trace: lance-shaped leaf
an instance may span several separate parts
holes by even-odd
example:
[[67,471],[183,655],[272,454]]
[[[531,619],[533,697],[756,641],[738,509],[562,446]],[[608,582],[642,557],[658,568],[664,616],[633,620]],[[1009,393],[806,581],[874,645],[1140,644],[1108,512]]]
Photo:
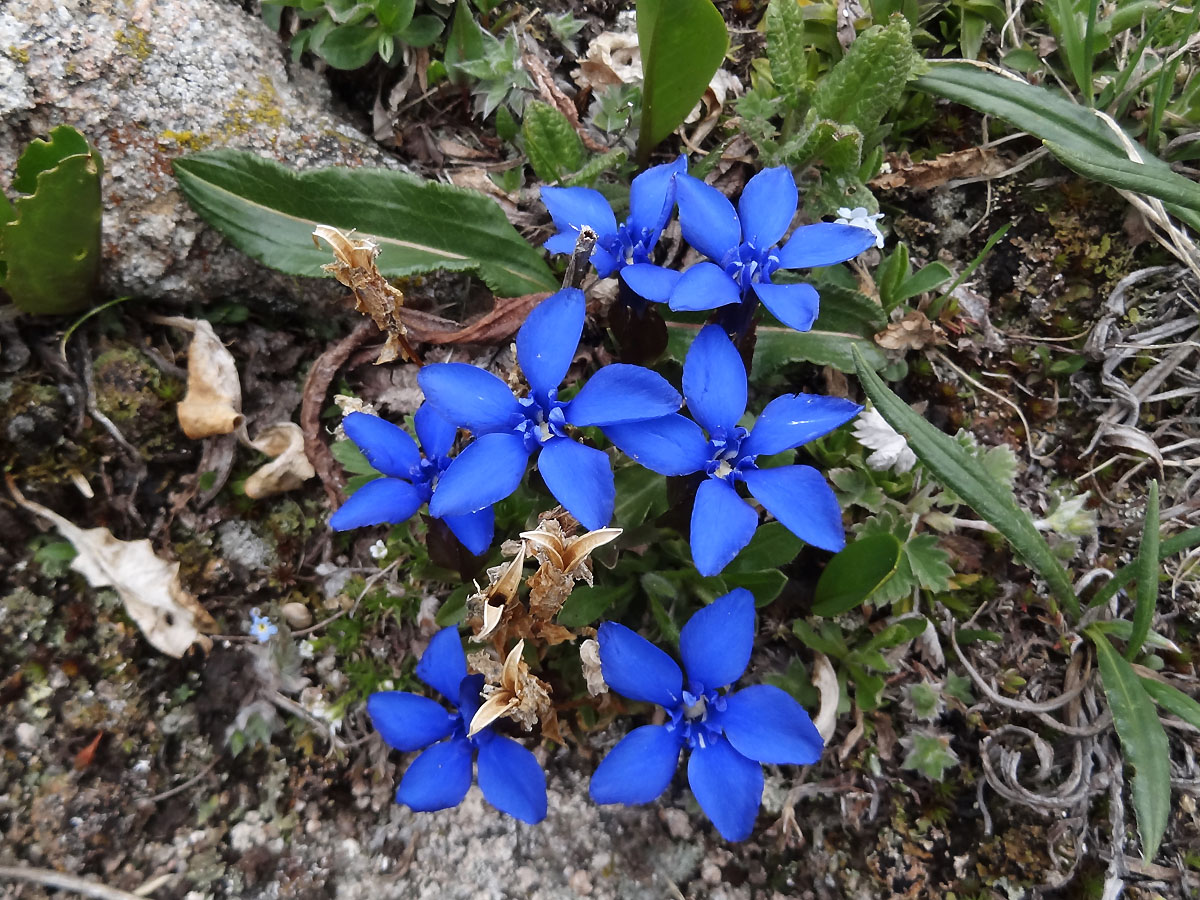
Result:
[[911,449],[941,483],[960,497],[982,518],[993,526],[1011,543],[1027,564],[1046,580],[1052,594],[1076,619],[1079,614],[1079,605],[1069,575],[1033,523],[1028,513],[1017,506],[1010,490],[983,470],[965,448],[951,437],[941,432],[914,411],[885,385],[856,348],[852,348],[856,358],[857,374],[865,392],[887,422],[907,439]]
[[331,167],[297,173],[271,160],[240,151],[214,149],[175,159],[174,166],[182,191],[197,212],[242,251],[273,268],[294,275],[321,276],[329,253],[313,244],[311,233],[320,223],[356,233],[356,237],[369,239],[381,247],[376,267],[388,278],[442,270],[475,272],[497,295],[516,296],[555,289],[557,284],[538,251],[525,242],[493,201],[476,192],[384,169]]

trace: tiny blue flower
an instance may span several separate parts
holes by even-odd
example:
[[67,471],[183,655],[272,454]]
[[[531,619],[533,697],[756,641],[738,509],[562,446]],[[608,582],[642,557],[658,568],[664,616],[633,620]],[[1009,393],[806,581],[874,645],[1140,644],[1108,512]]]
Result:
[[547,813],[546,779],[532,752],[513,740],[495,733],[490,726],[467,738],[468,725],[480,705],[483,675],[468,676],[465,656],[456,628],[447,627],[434,636],[416,668],[416,676],[455,705],[451,713],[435,700],[409,692],[385,691],[370,695],[366,706],[373,725],[387,744],[401,751],[424,750],[407,769],[396,792],[396,800],[416,811],[434,811],[454,807],[463,800],[472,782],[472,760],[478,756],[478,783],[487,801],[498,810],[532,825],[542,820]]
[[737,349],[717,324],[703,327],[689,349],[684,365],[683,388],[688,410],[696,422],[676,413],[653,421],[604,427],[605,435],[630,458],[662,475],[677,476],[705,473],[697,491],[690,526],[691,549],[697,570],[706,576],[718,574],[752,538],[758,523],[758,512],[737,494],[736,484],[742,481],[766,510],[803,541],[834,552],[845,546],[840,506],[821,474],[807,465],[788,465],[760,470],[757,459],[800,446],[835,429],[858,414],[862,407],[845,399],[807,394],[785,394],[769,402],[750,431],[737,424],[745,413],[748,389],[745,369]]
[[537,455],[539,471],[550,492],[588,531],[606,527],[612,516],[615,497],[614,479],[607,454],[571,439],[567,426],[602,426],[653,419],[676,411],[683,399],[659,374],[639,366],[613,363],[598,370],[568,403],[558,400],[558,387],[573,360],[586,316],[583,292],[568,287],[536,305],[516,337],[517,359],[531,388],[529,395],[517,398],[503,380],[479,367],[461,363],[441,363],[424,366],[417,377],[428,401],[447,421],[469,429],[477,436],[442,474],[430,504],[430,514],[440,517],[465,515],[508,497],[519,485],[531,456]]
[[260,643],[267,643],[274,634],[278,633],[278,628],[268,617],[261,615],[261,610],[257,607],[251,609],[251,622],[248,628],[248,633]]
[[762,170],[747,182],[736,209],[720,191],[693,177],[682,174],[676,178],[676,197],[684,240],[709,258],[682,273],[648,264],[632,265],[622,275],[633,290],[648,300],[668,302],[671,309],[681,311],[709,310],[741,303],[728,317],[737,326],[727,330],[743,332],[757,301],[761,301],[780,322],[799,331],[809,331],[818,314],[818,292],[809,284],[773,284],[771,275],[777,270],[825,266],[851,259],[875,243],[875,235],[868,229],[833,223],[820,223],[798,227],[783,247],[776,246],[787,231],[796,212],[798,193],[791,171],[784,166]]
[[694,614],[681,630],[679,644],[687,677],[667,654],[626,627],[609,621],[600,626],[597,637],[603,678],[614,691],[630,699],[657,704],[667,710],[667,723],[638,727],[618,743],[599,765],[590,783],[590,794],[597,803],[644,804],[657,798],[667,788],[677,769],[681,750],[688,750],[688,781],[699,804],[725,839],[736,842],[750,836],[756,818],[764,785],[761,763],[812,765],[819,760],[824,744],[807,713],[788,693],[769,685],[754,685],[731,694],[720,690],[740,678],[750,659],[754,635],[755,598],[746,590],[739,587]]
[[686,157],[680,156],[674,162],[650,168],[633,180],[630,195],[630,214],[625,222],[618,224],[607,200],[596,190],[579,187],[542,187],[541,197],[559,230],[543,246],[554,253],[572,253],[581,228],[587,226],[597,233],[598,239],[590,259],[602,279],[630,264],[650,262],[650,255],[675,205],[675,176],[686,173]]
[[[348,437],[357,444],[372,466],[386,476],[364,484],[330,517],[331,528],[339,531],[371,525],[403,522],[415,514],[422,504],[430,502],[436,491],[440,479],[452,462],[449,456],[457,431],[456,427],[444,419],[427,403],[415,414],[415,426],[421,448],[403,429],[376,416],[354,412],[344,418],[343,427]],[[493,540],[494,518],[491,506],[486,504],[477,510],[455,515],[432,515],[443,520],[463,545],[474,554],[484,554]]]

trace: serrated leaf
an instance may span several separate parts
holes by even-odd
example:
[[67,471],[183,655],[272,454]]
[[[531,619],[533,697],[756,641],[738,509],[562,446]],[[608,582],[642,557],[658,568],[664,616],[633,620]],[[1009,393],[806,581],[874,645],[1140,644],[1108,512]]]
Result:
[[883,509],[887,499],[882,489],[876,485],[868,473],[857,469],[847,468],[826,470],[826,476],[833,484],[839,495],[842,506],[856,505],[864,508],[873,513],[877,513]]
[[87,307],[92,300],[101,262],[101,184],[103,168],[101,157],[80,133],[68,126],[59,126],[50,133],[50,141],[35,140],[27,147],[18,162],[13,187],[24,194],[0,212],[0,275],[5,289],[19,309],[35,314],[54,315],[76,312]]
[[901,560],[902,545],[892,533],[883,533],[859,538],[848,545],[831,559],[818,580],[815,590],[813,612],[821,616],[835,616],[854,608],[871,599],[874,594],[895,575]]
[[387,278],[437,271],[474,271],[499,296],[514,296],[557,289],[558,285],[539,253],[524,241],[497,204],[477,192],[382,169],[331,167],[297,173],[275,162],[243,151],[215,150],[188,155],[173,162],[182,191],[197,212],[242,251],[276,269],[292,275],[323,276],[322,266],[331,260],[327,252],[313,245],[311,231],[319,224],[330,225],[376,242],[382,250],[376,265]]
[[1129,160],[1124,142],[1092,111],[1048,89],[1031,85],[1019,79],[1004,77],[964,63],[936,63],[914,83],[918,88],[996,116],[1037,137],[1067,166],[1085,176],[1122,189],[1148,194],[1164,201],[1172,213],[1196,230],[1200,230],[1200,186],[1172,170],[1169,165],[1143,150],[1132,140],[1129,144],[1140,158],[1140,162]]
[[1150,863],[1156,854],[1169,820],[1171,794],[1169,748],[1167,737],[1150,696],[1129,662],[1118,654],[1103,634],[1095,630],[1087,630],[1096,648],[1101,678],[1125,759],[1134,769],[1131,792],[1143,849],[1143,859]]
[[886,27],[875,26],[862,33],[850,46],[843,57],[818,84],[813,96],[812,108],[817,117],[855,126],[864,135],[878,127],[884,115],[897,105],[907,81],[916,73],[920,58],[913,49],[909,24],[903,17],[894,17]]
[[809,91],[808,67],[807,63],[804,15],[798,0],[770,0],[766,16],[766,32],[768,56],[772,79],[787,105],[793,109],[800,109],[807,103]]
[[346,472],[353,475],[361,475],[378,476],[382,474],[370,464],[360,449],[350,440],[335,441],[330,448],[331,454],[337,462],[341,464]]
[[565,175],[576,171],[582,167],[584,159],[584,149],[581,139],[565,115],[551,105],[535,100],[527,105],[522,126],[525,153],[538,178],[543,182],[552,183],[560,181]]
[[710,0],[638,0],[636,5],[638,39],[644,72],[642,113],[638,142],[638,160],[644,164],[655,146],[673,132],[702,97],[710,80],[724,59],[729,40],[724,20]]
[[569,186],[591,186],[600,175],[624,164],[629,156],[623,148],[618,148],[593,157],[572,175],[564,180],[563,184]]
[[1043,537],[1036,529],[1029,514],[1017,506],[1010,490],[983,472],[968,453],[951,437],[939,431],[915,412],[884,384],[862,356],[858,354],[857,373],[864,390],[886,421],[907,439],[910,447],[925,466],[940,482],[960,496],[978,515],[997,529],[1032,568],[1046,580],[1052,593],[1072,616],[1079,617],[1079,605],[1069,576]]
[[912,572],[920,587],[936,594],[948,591],[954,571],[949,564],[949,555],[939,547],[935,535],[918,535],[909,539],[905,544],[903,550]]
[[949,745],[949,736],[916,732],[904,739],[909,745],[908,751],[901,765],[903,769],[915,771],[938,783],[944,780],[946,770],[958,766],[959,758]]

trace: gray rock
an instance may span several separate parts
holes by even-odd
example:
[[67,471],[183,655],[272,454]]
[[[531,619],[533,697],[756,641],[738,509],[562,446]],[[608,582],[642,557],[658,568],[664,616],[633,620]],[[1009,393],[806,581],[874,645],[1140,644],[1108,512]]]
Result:
[[0,5],[0,182],[7,184],[24,145],[60,124],[74,125],[96,145],[105,160],[104,279],[107,293],[190,300],[232,294],[255,297],[337,298],[345,292],[329,280],[291,279],[251,262],[199,219],[177,189],[170,160],[193,150],[226,147],[255,151],[301,168],[333,164],[399,166],[338,114],[324,80],[312,71],[287,64],[285,47],[266,25],[234,3],[211,0],[24,0]]

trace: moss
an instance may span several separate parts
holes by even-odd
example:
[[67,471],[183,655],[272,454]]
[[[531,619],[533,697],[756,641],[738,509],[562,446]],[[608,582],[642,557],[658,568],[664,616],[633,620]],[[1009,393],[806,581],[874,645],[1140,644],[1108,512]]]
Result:
[[178,440],[178,430],[172,405],[182,394],[182,384],[164,375],[148,358],[132,347],[115,347],[100,353],[93,365],[97,408],[113,422],[146,458],[173,448]]
[[128,55],[142,63],[153,54],[154,50],[153,46],[149,39],[149,32],[137,26],[131,24],[115,32],[114,38],[119,47]]

